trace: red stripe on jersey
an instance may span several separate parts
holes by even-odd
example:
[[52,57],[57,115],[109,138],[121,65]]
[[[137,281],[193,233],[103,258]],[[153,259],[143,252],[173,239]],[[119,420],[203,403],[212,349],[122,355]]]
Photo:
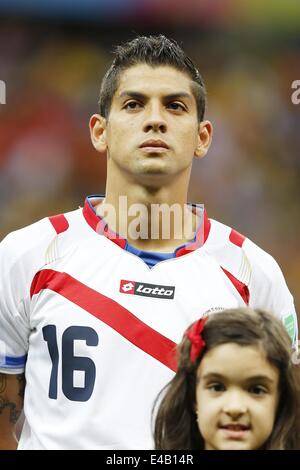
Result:
[[224,268],[222,266],[222,269],[226,275],[232,283],[239,293],[243,299],[247,306],[248,304],[249,306],[249,302],[250,296],[248,286],[240,281],[228,271]]
[[200,247],[203,246],[207,239],[210,231],[211,224],[209,218],[208,218],[206,210],[204,208],[203,222],[198,230],[196,234],[196,238],[195,242],[187,244],[180,248],[176,250],[175,249],[176,257],[177,257],[190,253]]
[[105,220],[98,216],[90,206],[88,200],[86,199],[83,209],[83,213],[84,217],[93,230],[109,239],[115,243],[119,246],[124,249],[126,245],[126,240],[118,234],[110,230]]
[[61,233],[65,231],[69,228],[69,224],[66,218],[63,214],[58,215],[49,217],[49,220],[53,226],[57,234]]
[[236,231],[237,230],[232,229],[230,234],[229,239],[232,243],[240,247],[242,247],[243,244],[246,238],[245,236]]
[[49,289],[59,294],[80,307],[109,326],[133,344],[172,370],[176,372],[176,354],[175,356],[176,343],[159,333],[133,315],[132,313],[115,301],[110,298],[103,295],[82,283],[66,273],[46,269],[37,273],[33,279],[30,291],[30,295],[38,294],[43,289]]

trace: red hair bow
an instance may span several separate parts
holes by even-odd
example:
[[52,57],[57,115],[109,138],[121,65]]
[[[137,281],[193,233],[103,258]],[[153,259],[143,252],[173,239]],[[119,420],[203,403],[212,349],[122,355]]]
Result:
[[206,344],[201,335],[208,317],[209,316],[205,316],[197,321],[192,326],[187,332],[187,338],[191,341],[190,359],[192,363],[197,359],[203,350],[206,345]]

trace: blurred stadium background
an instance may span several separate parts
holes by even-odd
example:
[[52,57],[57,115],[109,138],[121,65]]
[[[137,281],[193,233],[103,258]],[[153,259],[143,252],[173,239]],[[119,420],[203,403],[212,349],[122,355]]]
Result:
[[300,4],[299,0],[124,0],[0,0],[0,79],[6,83],[6,105],[0,105],[0,239],[9,232],[45,216],[70,210],[82,204],[86,194],[105,192],[105,161],[100,159],[90,143],[88,128],[88,117],[97,110],[97,98],[102,75],[111,58],[113,46],[138,34],[164,33],[178,40],[198,65],[207,85],[209,106],[207,116],[215,125],[214,141],[208,156],[194,165],[189,197],[192,201],[205,203],[210,216],[236,228],[273,255],[281,266],[300,312],[300,158],[300,107],[291,102],[291,83],[300,78]]

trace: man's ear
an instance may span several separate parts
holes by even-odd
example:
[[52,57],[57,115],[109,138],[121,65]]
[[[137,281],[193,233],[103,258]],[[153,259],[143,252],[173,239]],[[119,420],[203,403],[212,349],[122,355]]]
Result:
[[195,156],[199,158],[201,158],[205,156],[210,146],[212,139],[213,131],[213,127],[210,121],[206,120],[201,122],[200,122],[199,126],[198,135],[198,143],[195,152]]
[[105,153],[107,149],[106,134],[106,119],[100,115],[99,114],[95,114],[90,117],[89,125],[91,140],[95,149],[101,153]]

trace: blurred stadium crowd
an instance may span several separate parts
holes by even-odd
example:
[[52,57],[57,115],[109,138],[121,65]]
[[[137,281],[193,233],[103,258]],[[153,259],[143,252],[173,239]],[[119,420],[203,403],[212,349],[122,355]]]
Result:
[[[210,216],[236,228],[274,256],[281,266],[300,312],[300,161],[299,157],[300,139],[300,106],[293,105],[291,83],[300,77],[300,34],[253,29],[221,31],[217,28],[190,27],[171,31],[160,26],[146,32],[164,32],[179,41],[198,65],[208,88],[208,107],[207,116],[215,126],[213,145],[207,157],[194,164],[189,197],[191,201],[205,203]],[[2,23],[0,31],[0,79],[5,81],[7,89],[6,105],[0,105],[0,238],[15,229],[28,224],[44,216],[71,210],[82,204],[86,194],[103,193],[105,189],[105,172],[106,162],[97,155],[89,140],[88,117],[97,110],[97,99],[102,76],[110,60],[113,45],[133,37],[139,29],[113,28],[87,23],[83,26],[39,23],[15,20]]]

